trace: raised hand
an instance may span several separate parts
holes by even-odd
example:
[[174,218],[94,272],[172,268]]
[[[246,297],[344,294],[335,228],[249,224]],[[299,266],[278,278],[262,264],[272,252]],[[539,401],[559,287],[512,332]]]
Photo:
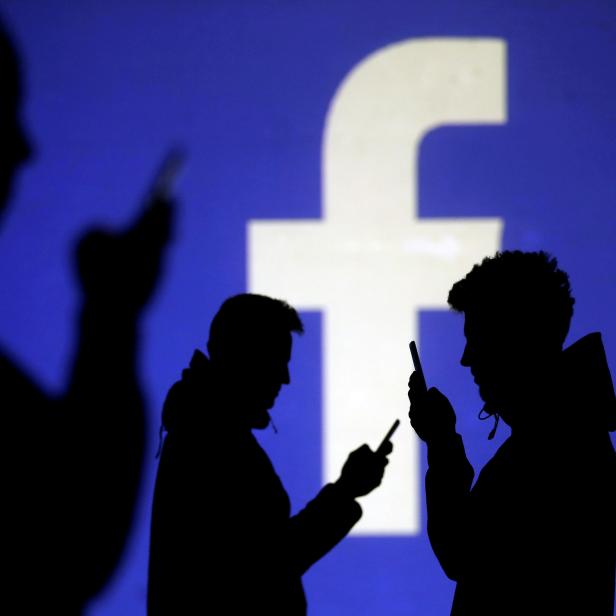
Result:
[[159,277],[163,253],[171,234],[172,204],[171,200],[159,198],[149,203],[135,223],[124,232],[112,232],[101,229],[96,229],[89,232],[80,240],[77,251],[77,264],[80,281],[86,297],[106,306],[116,306],[122,310],[137,311],[146,304],[151,296]]
[[456,417],[454,410],[449,401],[437,388],[431,388],[426,391],[421,387],[417,373],[413,372],[409,380],[409,389],[408,396],[410,403],[409,417],[411,425],[419,437],[424,441],[428,443],[450,437],[455,433]]
[[349,455],[343,467],[340,477],[336,483],[340,489],[353,498],[366,495],[380,485],[388,461],[387,456],[393,449],[391,442],[387,442],[378,453],[372,450],[365,444],[360,447]]

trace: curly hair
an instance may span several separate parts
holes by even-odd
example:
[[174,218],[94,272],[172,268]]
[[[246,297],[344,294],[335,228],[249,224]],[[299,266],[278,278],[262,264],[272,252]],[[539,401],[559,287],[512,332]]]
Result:
[[521,318],[525,324],[562,345],[568,332],[573,312],[574,299],[571,294],[570,284],[568,275],[558,268],[557,260],[545,252],[504,251],[496,253],[495,257],[487,257],[480,264],[476,264],[464,278],[453,285],[448,296],[448,302],[455,311],[461,312],[474,311],[489,308],[497,311],[502,315]]

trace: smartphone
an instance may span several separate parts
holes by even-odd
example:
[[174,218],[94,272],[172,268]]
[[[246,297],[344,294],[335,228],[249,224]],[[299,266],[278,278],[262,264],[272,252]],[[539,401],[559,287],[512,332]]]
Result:
[[398,427],[400,423],[400,419],[396,419],[389,430],[384,438],[376,450],[377,453],[381,453],[383,449],[387,443],[391,438]]
[[409,348],[410,350],[415,372],[417,372],[419,379],[420,386],[424,392],[427,391],[427,386],[424,374],[419,357],[415,341],[411,341],[409,344]]
[[176,147],[169,150],[158,169],[154,177],[146,196],[146,203],[150,203],[157,200],[169,198],[176,179],[183,166],[185,159],[185,152],[180,148]]

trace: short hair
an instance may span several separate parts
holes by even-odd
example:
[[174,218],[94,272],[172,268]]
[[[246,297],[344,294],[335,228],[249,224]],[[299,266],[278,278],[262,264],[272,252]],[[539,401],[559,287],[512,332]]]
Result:
[[240,294],[228,298],[222,305],[211,322],[207,346],[210,357],[219,357],[226,354],[244,350],[247,343],[257,340],[266,340],[271,334],[296,332],[301,334],[304,330],[302,322],[296,310],[285,301],[258,294]]
[[562,345],[568,332],[573,312],[574,299],[571,294],[570,284],[568,274],[558,268],[557,260],[545,252],[504,251],[496,253],[495,257],[487,257],[480,264],[476,264],[464,278],[454,284],[449,293],[448,302],[455,311],[464,312],[485,309],[490,309],[512,317],[520,317],[530,327]]

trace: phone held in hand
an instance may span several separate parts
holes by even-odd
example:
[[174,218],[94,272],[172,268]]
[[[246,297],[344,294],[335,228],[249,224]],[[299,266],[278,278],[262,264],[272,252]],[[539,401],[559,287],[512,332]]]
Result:
[[427,390],[427,386],[424,374],[421,363],[419,357],[416,344],[414,340],[409,343],[409,347],[415,371],[418,375],[419,379],[419,385],[425,393]]
[[396,419],[389,430],[384,438],[376,450],[376,452],[382,454],[384,449],[386,445],[390,440],[393,435],[400,424],[400,420]]
[[146,203],[151,203],[158,200],[164,200],[169,198],[176,180],[185,162],[185,151],[177,147],[169,150],[163,159],[154,177],[146,194]]

